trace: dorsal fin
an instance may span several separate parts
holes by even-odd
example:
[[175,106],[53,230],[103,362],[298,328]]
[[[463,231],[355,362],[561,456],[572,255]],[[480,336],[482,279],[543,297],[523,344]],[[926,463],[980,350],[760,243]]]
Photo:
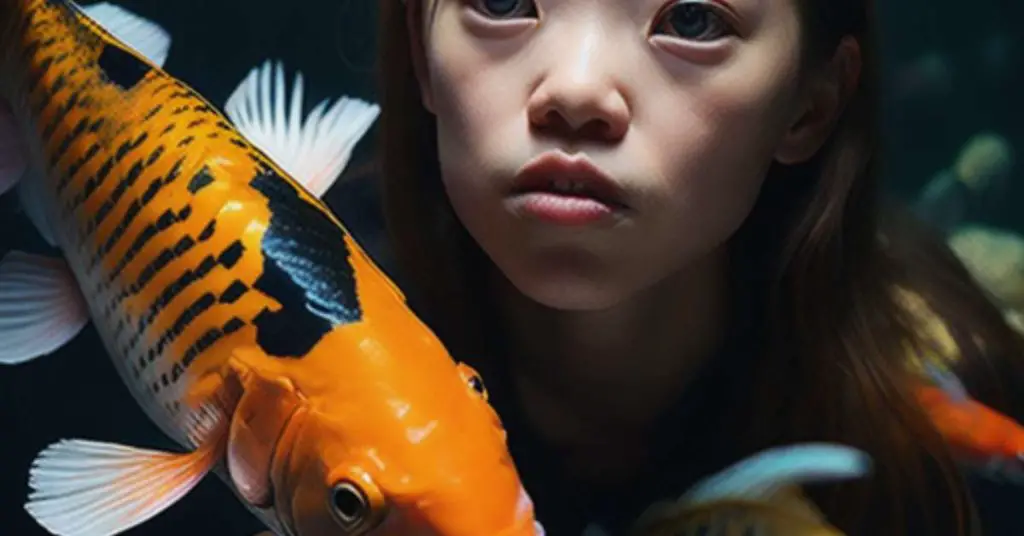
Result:
[[172,41],[170,34],[159,25],[126,9],[108,2],[100,2],[95,4],[79,7],[83,12],[114,36],[131,47],[159,67],[163,67],[167,59]]

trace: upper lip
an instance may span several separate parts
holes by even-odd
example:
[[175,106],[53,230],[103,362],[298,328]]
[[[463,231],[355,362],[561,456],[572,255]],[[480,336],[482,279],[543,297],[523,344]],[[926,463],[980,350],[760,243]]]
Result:
[[567,180],[577,185],[580,194],[594,198],[606,204],[622,208],[626,208],[624,191],[620,186],[585,156],[581,154],[571,156],[561,151],[548,151],[527,162],[516,175],[512,189],[514,194],[532,191],[552,191],[554,180]]

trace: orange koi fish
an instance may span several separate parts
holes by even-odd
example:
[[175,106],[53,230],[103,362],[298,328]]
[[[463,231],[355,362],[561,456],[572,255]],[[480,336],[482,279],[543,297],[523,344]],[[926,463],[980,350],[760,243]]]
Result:
[[674,536],[682,534],[713,534],[727,536],[743,536],[755,534],[774,534],[792,536],[842,536],[842,532],[827,522],[823,514],[799,492],[801,486],[814,483],[835,482],[868,476],[871,470],[871,459],[866,453],[846,446],[826,443],[808,443],[767,449],[741,461],[699,482],[678,499],[653,505],[637,522],[630,533],[635,536]]
[[916,398],[954,452],[971,465],[982,465],[985,472],[994,477],[1024,477],[1024,427],[1009,417],[971,398],[965,387],[952,372],[941,368],[937,364],[930,363],[923,366],[934,383],[917,386],[915,393]]
[[64,254],[61,259],[10,251],[0,263],[0,363],[18,365],[61,348],[92,320],[122,379],[143,410],[184,452],[167,452],[80,439],[61,440],[41,451],[30,469],[28,513],[51,533],[70,536],[103,536],[121,533],[168,509],[213,470],[276,535],[360,535],[522,536],[543,534],[507,450],[504,431],[477,373],[452,359],[437,338],[409,309],[401,292],[372,261],[318,197],[376,115],[376,106],[318,108],[304,126],[284,112],[284,96],[270,94],[269,69],[249,78],[232,101],[238,123],[249,124],[249,137],[191,88],[161,70],[171,42],[158,26],[108,4],[84,10],[68,0],[4,0],[0,5],[0,123],[0,192],[14,187],[39,233]]

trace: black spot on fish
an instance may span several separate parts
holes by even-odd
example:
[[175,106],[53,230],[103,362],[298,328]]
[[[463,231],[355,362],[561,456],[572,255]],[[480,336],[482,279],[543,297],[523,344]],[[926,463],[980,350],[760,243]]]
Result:
[[175,363],[172,368],[171,377],[171,382],[176,383],[184,373],[184,368],[181,363]]
[[89,132],[94,134],[98,132],[106,122],[106,118],[100,117],[95,120],[89,127]]
[[264,259],[263,272],[252,287],[282,304],[278,311],[263,310],[253,321],[257,329],[257,342],[268,355],[287,357],[302,357],[334,326],[359,321],[363,315],[356,291],[355,276],[348,258],[350,254],[344,242],[345,232],[316,207],[301,199],[296,188],[270,169],[265,169],[249,183],[252,187],[267,198],[271,216],[261,242]]
[[151,70],[150,66],[129,52],[118,47],[109,45],[104,48],[97,61],[98,65],[109,81],[127,90],[136,86]]
[[44,128],[42,132],[42,137],[47,140],[51,138],[58,127],[63,124],[67,116],[78,104],[81,95],[78,91],[74,91],[68,98],[58,109],[49,123]]
[[152,165],[162,156],[165,151],[165,147],[162,145],[160,145],[148,156],[145,164],[147,167]]
[[76,177],[79,171],[99,153],[100,147],[98,143],[93,143],[80,158],[73,162],[67,169],[58,186],[58,194],[60,194],[70,181]]
[[66,74],[62,73],[57,77],[51,85],[50,90],[49,89],[51,95],[55,95],[57,93],[67,85],[68,78]]
[[245,326],[245,322],[238,317],[234,317],[226,323],[223,327],[223,331],[225,335],[231,334],[239,330]]
[[210,220],[208,224],[204,228],[199,235],[197,239],[201,242],[204,242],[213,236],[216,226],[216,219]]
[[224,267],[229,269],[233,267],[241,257],[244,250],[244,246],[240,240],[236,240],[223,251],[218,258],[218,262]]
[[240,280],[235,280],[221,295],[219,299],[220,303],[230,304],[235,302],[248,291],[248,287]]
[[189,192],[194,195],[214,181],[214,179],[210,173],[207,166],[203,166],[190,180],[187,187]]
[[163,104],[158,104],[148,111],[143,118],[143,121],[147,121],[151,119],[157,115],[163,108]]
[[181,89],[170,94],[169,99],[185,99],[190,100],[200,97],[195,92],[187,89],[182,86],[179,86]]
[[87,130],[89,122],[89,118],[82,118],[65,138],[61,142],[57,149],[51,154],[50,161],[51,167],[55,166],[64,156],[79,137]]

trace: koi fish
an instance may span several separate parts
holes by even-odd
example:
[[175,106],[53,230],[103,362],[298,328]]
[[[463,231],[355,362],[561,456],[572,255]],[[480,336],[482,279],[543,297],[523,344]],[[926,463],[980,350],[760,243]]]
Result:
[[927,363],[924,368],[933,383],[919,385],[915,390],[916,398],[953,451],[966,464],[980,467],[983,473],[990,477],[1011,479],[1020,481],[1024,480],[1024,427],[1013,419],[973,399],[956,375],[934,363]]
[[0,191],[15,187],[31,222],[63,258],[10,252],[0,262],[0,364],[17,365],[58,350],[92,321],[121,378],[147,416],[181,447],[177,453],[82,439],[63,439],[44,449],[30,466],[28,513],[50,533],[71,536],[104,536],[125,532],[172,506],[212,471],[277,535],[356,535],[525,536],[543,534],[508,452],[503,428],[477,372],[454,361],[432,331],[410,310],[397,286],[379,269],[314,192],[324,192],[351,147],[376,116],[377,107],[363,104],[293,129],[298,119],[283,112],[286,96],[271,93],[267,68],[243,84],[231,106],[263,150],[194,90],[161,69],[171,41],[157,26],[113,5],[87,11],[68,0],[6,0],[0,3],[0,99]]
[[807,443],[768,449],[755,454],[699,482],[676,500],[653,505],[636,523],[631,534],[638,536],[674,536],[682,534],[713,534],[726,536],[767,535],[808,536],[842,536],[842,532],[828,523],[822,514],[799,491],[800,486],[813,483],[832,482],[864,477],[871,472],[871,458],[861,451],[843,445]]

